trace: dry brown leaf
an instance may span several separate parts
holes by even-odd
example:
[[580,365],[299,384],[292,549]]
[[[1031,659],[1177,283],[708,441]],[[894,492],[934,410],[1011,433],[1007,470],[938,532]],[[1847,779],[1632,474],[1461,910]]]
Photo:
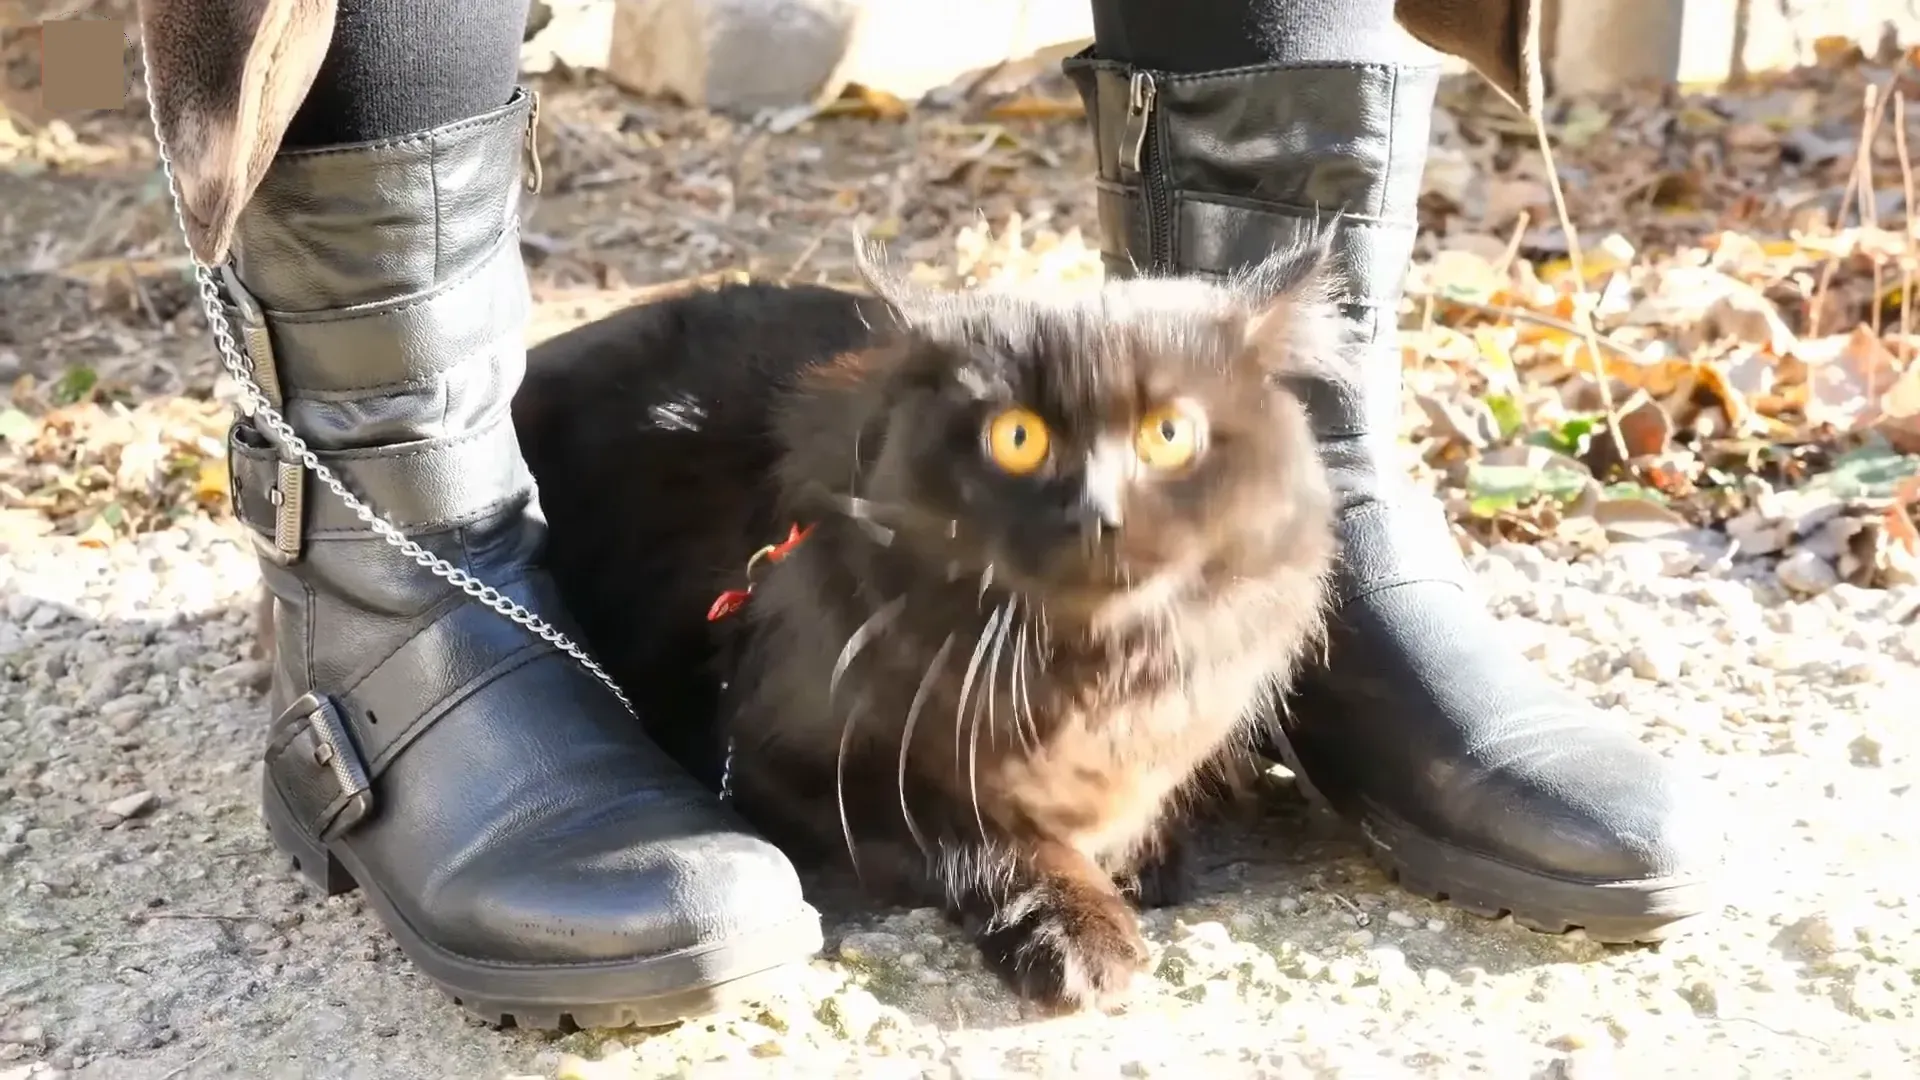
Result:
[[1467,445],[1477,450],[1486,448],[1499,436],[1498,423],[1482,403],[1471,399],[1455,402],[1430,394],[1415,394],[1417,402],[1435,434],[1447,439]]
[[1877,410],[1873,388],[1888,386],[1894,370],[1895,359],[1868,327],[1862,325],[1847,334],[1800,342],[1793,355],[1807,365],[1804,411],[1809,422],[1831,426],[1840,433],[1853,432],[1871,420]]
[[1909,555],[1920,556],[1920,529],[1916,529],[1912,516],[1905,506],[1896,503],[1885,510],[1884,521],[1885,528],[1890,539],[1902,546]]
[[202,461],[197,471],[193,493],[196,499],[204,503],[219,503],[229,498],[229,477],[226,461],[210,458]]
[[1515,393],[1519,387],[1518,375],[1511,352],[1516,336],[1515,328],[1482,326],[1474,328],[1473,335],[1480,357],[1484,364],[1484,372],[1491,391],[1495,393]]
[[1651,540],[1673,535],[1694,528],[1688,520],[1668,507],[1650,499],[1633,497],[1603,498],[1594,505],[1591,515],[1612,540]]
[[1777,356],[1791,353],[1797,344],[1796,336],[1781,317],[1776,306],[1757,290],[1740,282],[1732,282],[1729,288],[1711,303],[1706,311],[1703,326],[1709,340],[1723,336],[1730,336],[1745,344],[1758,345]]
[[818,115],[884,120],[901,120],[910,114],[910,107],[896,95],[856,83],[849,84],[838,99],[825,105],[819,110]]
[[1894,380],[1893,384],[1879,400],[1879,417],[1876,427],[1902,453],[1920,453],[1920,363],[1912,363]]
[[103,516],[95,515],[91,523],[78,535],[78,542],[81,546],[103,550],[111,546],[115,538],[114,530],[106,521]]
[[1648,399],[1623,411],[1619,417],[1618,429],[1627,452],[1632,457],[1662,454],[1668,449],[1673,432],[1673,423],[1666,411],[1656,402]]
[[996,120],[1053,120],[1077,118],[1085,115],[1084,105],[1076,98],[1051,98],[1027,94],[995,105],[987,111],[987,117]]

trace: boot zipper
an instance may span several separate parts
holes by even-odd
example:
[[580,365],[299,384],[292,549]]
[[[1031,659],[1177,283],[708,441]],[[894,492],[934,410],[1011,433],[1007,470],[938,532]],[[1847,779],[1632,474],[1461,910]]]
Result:
[[1171,249],[1171,198],[1161,164],[1158,144],[1152,137],[1154,112],[1157,101],[1157,86],[1152,74],[1137,70],[1130,78],[1125,141],[1121,149],[1120,167],[1139,176],[1145,189],[1148,206],[1149,265],[1142,269],[1155,273],[1171,272],[1174,254]]
[[531,102],[525,133],[525,149],[527,162],[526,185],[527,191],[532,194],[539,194],[543,185],[543,170],[537,147],[537,141],[541,102],[539,91],[530,90]]

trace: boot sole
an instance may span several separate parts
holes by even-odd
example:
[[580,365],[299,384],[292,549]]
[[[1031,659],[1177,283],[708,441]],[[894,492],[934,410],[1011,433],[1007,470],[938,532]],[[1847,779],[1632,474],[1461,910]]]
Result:
[[1590,939],[1609,945],[1650,944],[1678,935],[1701,920],[1708,907],[1707,883],[1688,875],[1614,882],[1576,881],[1538,873],[1436,840],[1401,822],[1373,811],[1345,812],[1311,783],[1283,736],[1273,739],[1282,759],[1309,800],[1337,816],[1357,821],[1370,856],[1394,882],[1409,892],[1493,921],[1510,916],[1517,925],[1538,933],[1560,936],[1579,929]]
[[664,1026],[702,1018],[761,1002],[824,947],[820,914],[809,906],[792,920],[718,943],[661,955],[620,961],[544,966],[494,963],[457,956],[421,937],[378,888],[361,885],[369,878],[348,850],[336,851],[309,841],[294,824],[277,796],[268,787],[262,810],[275,845],[292,859],[295,870],[329,897],[361,890],[405,955],[462,1009],[495,1027],[568,1032],[585,1029]]

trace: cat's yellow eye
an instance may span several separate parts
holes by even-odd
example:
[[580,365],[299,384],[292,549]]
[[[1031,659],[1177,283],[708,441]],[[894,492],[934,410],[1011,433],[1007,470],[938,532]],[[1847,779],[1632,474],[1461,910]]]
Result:
[[1044,420],[1031,410],[1016,406],[1001,411],[990,420],[985,432],[985,442],[988,455],[998,467],[1009,474],[1024,475],[1034,472],[1046,461],[1050,448],[1050,432]]
[[1201,421],[1189,410],[1173,404],[1155,410],[1143,417],[1136,431],[1135,446],[1138,457],[1151,468],[1162,470],[1178,469],[1190,463],[1199,451],[1201,439]]

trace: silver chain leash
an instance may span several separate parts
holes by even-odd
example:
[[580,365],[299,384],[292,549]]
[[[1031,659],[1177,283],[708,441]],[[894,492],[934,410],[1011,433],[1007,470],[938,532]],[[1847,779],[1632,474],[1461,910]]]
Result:
[[[279,412],[272,407],[253,377],[251,361],[244,357],[231,331],[212,268],[189,249],[204,313],[212,330],[222,366],[240,386],[247,401],[249,414],[265,424],[279,440],[279,452],[299,461],[371,531],[415,563],[565,653],[603,685],[638,723],[637,713],[624,691],[580,646],[535,613],[479,579],[425,549],[356,495],[322,462]],[[143,55],[143,81],[159,160],[166,177],[177,227],[188,236],[181,193],[154,104],[150,68]],[[733,746],[729,740],[721,777],[720,798],[730,798]]]

